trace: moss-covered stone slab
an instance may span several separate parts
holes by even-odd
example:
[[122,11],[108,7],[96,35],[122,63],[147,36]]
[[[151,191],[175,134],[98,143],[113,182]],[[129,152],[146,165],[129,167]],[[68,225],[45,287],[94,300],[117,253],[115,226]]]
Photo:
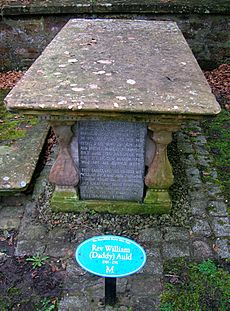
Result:
[[35,169],[47,135],[49,128],[47,124],[43,123],[40,123],[29,128],[26,128],[26,132],[24,137],[19,138],[12,143],[8,145],[0,145],[0,195],[9,194],[20,192],[26,190],[30,183]]
[[188,117],[218,114],[220,108],[213,95],[203,74],[181,32],[175,23],[166,21],[120,20],[88,20],[74,19],[69,21],[48,46],[6,98],[7,109],[22,111],[26,113],[49,115],[79,115],[90,113],[110,114],[114,119],[119,114],[148,114],[152,115],[161,114],[173,116],[181,115]]

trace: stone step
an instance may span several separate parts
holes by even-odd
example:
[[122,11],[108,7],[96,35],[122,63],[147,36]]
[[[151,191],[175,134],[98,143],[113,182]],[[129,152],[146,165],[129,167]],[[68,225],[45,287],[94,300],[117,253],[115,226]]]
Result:
[[49,130],[49,126],[45,122],[41,122],[26,129],[26,133],[24,137],[17,139],[14,143],[9,145],[5,144],[0,144],[0,195],[11,195],[14,193],[25,191],[28,187],[30,183],[37,164],[38,160],[46,139]]

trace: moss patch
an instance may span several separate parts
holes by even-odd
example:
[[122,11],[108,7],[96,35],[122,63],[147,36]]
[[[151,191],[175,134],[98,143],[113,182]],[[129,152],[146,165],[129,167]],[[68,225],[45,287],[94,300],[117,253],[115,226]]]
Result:
[[147,214],[158,214],[169,213],[171,208],[171,200],[166,192],[154,192],[155,196],[150,199],[155,199],[150,201],[152,202],[142,203],[126,201],[86,200],[79,200],[77,194],[73,191],[68,191],[64,190],[62,191],[54,191],[53,195],[51,199],[51,206],[53,211],[58,212],[80,212],[84,211],[103,212],[108,212],[114,214],[126,214],[133,215],[138,214],[142,215]]
[[27,129],[31,127],[32,126],[37,124],[37,118],[31,117],[25,117],[21,115],[17,114],[14,114],[7,111],[4,105],[3,100],[9,91],[7,90],[0,90],[0,145],[11,145],[13,142],[19,138],[25,137],[27,132]]
[[178,260],[165,266],[165,275],[167,276],[169,283],[165,286],[165,290],[161,296],[161,304],[160,311],[179,311],[183,310],[190,311],[227,311],[229,306],[230,292],[229,293],[230,283],[230,275],[226,270],[218,266],[211,260],[204,261],[198,264],[194,263],[189,263],[182,260]]

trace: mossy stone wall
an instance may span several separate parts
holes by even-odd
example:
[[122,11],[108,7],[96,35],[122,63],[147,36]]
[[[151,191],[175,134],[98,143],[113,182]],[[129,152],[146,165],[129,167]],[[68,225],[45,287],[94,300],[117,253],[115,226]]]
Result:
[[164,0],[114,0],[110,1],[104,0],[83,0],[45,1],[31,0],[24,5],[18,0],[14,1],[2,0],[0,7],[1,14],[0,21],[0,70],[24,69],[28,68],[66,22],[71,18],[77,17],[82,18],[130,18],[156,20],[171,20],[177,22],[196,57],[198,61],[203,68],[213,68],[222,63],[230,63],[230,0],[224,0],[219,1],[209,0],[172,0],[168,1]]

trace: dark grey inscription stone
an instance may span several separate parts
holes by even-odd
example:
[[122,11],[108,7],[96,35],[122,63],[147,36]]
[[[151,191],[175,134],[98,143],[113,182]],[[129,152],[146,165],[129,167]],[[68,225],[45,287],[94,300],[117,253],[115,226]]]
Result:
[[141,201],[143,197],[144,181],[144,159],[146,130],[146,124],[133,122],[107,121],[80,121],[78,130],[79,136],[79,163],[81,176],[80,187],[80,199],[87,199],[122,200],[135,201]]

